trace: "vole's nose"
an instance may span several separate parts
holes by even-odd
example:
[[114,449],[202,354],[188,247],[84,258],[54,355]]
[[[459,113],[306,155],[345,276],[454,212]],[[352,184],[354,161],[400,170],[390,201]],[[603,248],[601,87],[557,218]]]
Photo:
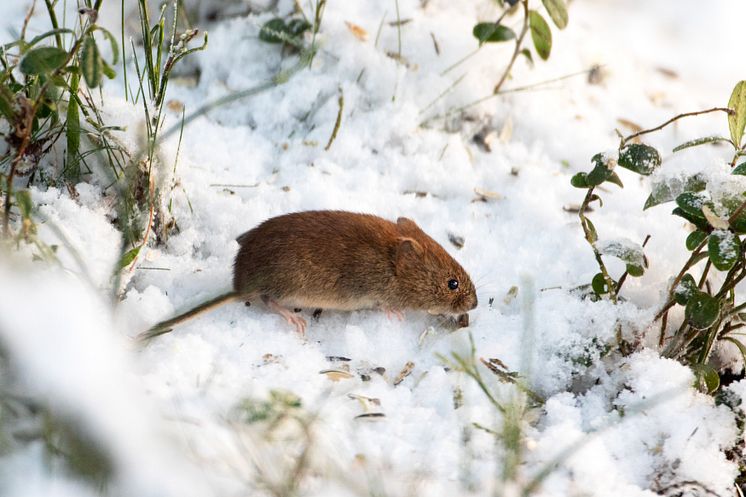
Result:
[[469,310],[473,310],[474,309],[478,306],[478,300],[476,295],[475,293],[473,300],[473,305],[471,306]]

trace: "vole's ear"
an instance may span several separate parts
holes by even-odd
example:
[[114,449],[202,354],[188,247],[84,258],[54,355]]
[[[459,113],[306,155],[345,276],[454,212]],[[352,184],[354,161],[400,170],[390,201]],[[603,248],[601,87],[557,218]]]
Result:
[[416,258],[421,256],[423,252],[422,246],[414,239],[406,237],[401,237],[397,239],[398,243],[396,250],[396,267],[398,268],[405,264],[406,260],[413,257]]
[[402,234],[410,234],[421,233],[422,231],[416,223],[410,219],[405,217],[399,217],[397,220],[397,225],[398,231]]

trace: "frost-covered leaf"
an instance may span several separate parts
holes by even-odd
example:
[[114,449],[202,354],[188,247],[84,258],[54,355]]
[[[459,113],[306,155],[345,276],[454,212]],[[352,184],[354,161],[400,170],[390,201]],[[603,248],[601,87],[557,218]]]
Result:
[[651,188],[651,193],[645,203],[643,210],[647,209],[654,206],[674,200],[679,195],[685,192],[698,192],[704,190],[706,186],[706,182],[704,178],[701,174],[697,174],[688,178],[674,177],[666,178],[654,182]]
[[703,137],[688,141],[679,145],[672,150],[674,153],[684,149],[701,145],[705,144],[725,141],[729,141],[729,139],[721,136],[710,136],[708,137]]
[[713,325],[719,317],[721,308],[720,303],[717,299],[703,292],[698,292],[691,297],[688,301],[685,308],[685,316],[689,324],[693,328],[700,330],[706,329]]
[[630,144],[620,150],[618,162],[620,166],[642,175],[650,175],[661,163],[661,159],[657,150],[649,145],[641,144]]
[[686,304],[692,296],[699,292],[697,285],[692,275],[687,273],[683,277],[675,289],[673,295],[676,302],[681,305],[686,305]]
[[736,84],[733,90],[727,106],[735,112],[728,116],[729,129],[732,141],[736,147],[740,147],[741,140],[743,136],[746,123],[746,81],[741,81]]
[[723,216],[727,216],[730,222],[730,228],[736,233],[742,234],[746,233],[746,209],[742,209],[740,213],[732,220],[729,219],[734,216],[743,203],[746,201],[746,197],[742,194],[736,194],[723,197],[719,201],[725,211]]
[[508,41],[515,38],[516,36],[514,31],[506,26],[498,25],[492,22],[488,22],[484,23],[479,23],[475,25],[472,32],[473,36],[479,40],[480,45],[484,43],[501,42]]
[[707,221],[714,229],[721,230],[727,230],[729,226],[728,220],[723,218],[719,216],[714,212],[712,208],[707,205],[702,205],[702,211]]
[[644,268],[642,267],[629,264],[626,265],[626,270],[629,275],[633,277],[639,277],[643,276],[644,272]]
[[23,74],[31,75],[46,74],[52,72],[62,66],[67,59],[68,55],[66,51],[57,47],[45,46],[32,49],[26,53],[20,64],[20,69]]
[[676,205],[687,214],[702,221],[706,221],[704,214],[702,211],[702,207],[711,202],[706,194],[699,192],[684,192],[676,197]]
[[708,246],[709,257],[715,267],[719,270],[726,271],[733,267],[741,255],[741,245],[739,237],[730,231],[722,230],[715,230],[709,235]]
[[287,24],[287,32],[294,37],[301,36],[305,32],[312,28],[312,24],[306,20],[302,18],[297,18],[295,19],[291,19]]
[[288,30],[288,27],[282,18],[273,18],[266,22],[261,28],[258,36],[260,40],[269,43],[281,43],[285,40],[283,34],[287,34]]
[[688,235],[685,243],[688,250],[691,251],[695,250],[707,237],[709,235],[705,232],[700,230],[696,230]]
[[536,10],[529,10],[529,24],[533,43],[538,54],[543,60],[547,60],[551,52],[552,42],[552,36],[549,26],[542,16]]
[[555,25],[560,29],[564,29],[567,25],[568,21],[568,15],[566,6],[564,0],[541,0]]
[[603,255],[609,255],[618,258],[627,264],[636,268],[632,271],[638,272],[642,270],[646,265],[642,246],[628,239],[612,239],[596,243],[596,249]]

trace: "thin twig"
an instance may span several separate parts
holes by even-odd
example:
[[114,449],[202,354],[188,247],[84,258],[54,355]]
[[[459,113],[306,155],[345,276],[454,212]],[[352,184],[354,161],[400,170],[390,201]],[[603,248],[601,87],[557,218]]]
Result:
[[622,142],[620,148],[622,148],[630,141],[642,135],[661,130],[662,129],[672,123],[682,118],[694,116],[714,112],[725,112],[730,115],[734,113],[733,109],[721,107],[715,107],[710,109],[699,111],[685,113],[677,115],[660,125],[656,127],[639,131],[622,139]]
[[339,90],[338,105],[338,111],[336,119],[332,133],[326,146],[323,150],[327,151],[329,150],[339,131],[341,124],[344,107],[344,95],[341,86]]
[[590,187],[588,190],[578,213],[586,240],[591,247],[600,270],[603,276],[605,282],[608,288],[610,297],[613,303],[617,303],[617,289],[604,263],[600,253],[595,245],[594,237],[591,232],[589,221],[584,214],[588,205],[592,200],[593,192],[595,187]]
[[503,84],[507,79],[514,64],[521,50],[522,43],[528,30],[528,21],[529,17],[528,0],[522,0],[522,2],[524,13],[524,18],[521,31],[516,41],[514,51],[510,61],[501,78],[493,89],[493,94],[498,94]]

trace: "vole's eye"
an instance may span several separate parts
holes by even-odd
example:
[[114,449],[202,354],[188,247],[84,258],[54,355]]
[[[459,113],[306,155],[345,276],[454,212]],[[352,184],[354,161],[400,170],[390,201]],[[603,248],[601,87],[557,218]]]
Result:
[[454,279],[450,279],[448,282],[448,285],[449,289],[454,290],[458,289],[459,285],[459,284],[458,280]]

